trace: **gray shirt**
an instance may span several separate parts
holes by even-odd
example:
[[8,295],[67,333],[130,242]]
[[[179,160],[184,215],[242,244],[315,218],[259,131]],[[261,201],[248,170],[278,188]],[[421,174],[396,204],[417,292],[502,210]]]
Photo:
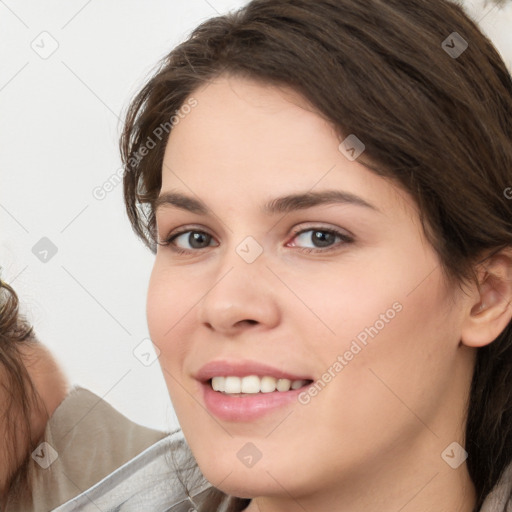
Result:
[[193,498],[212,486],[202,476],[197,467],[185,472],[181,476],[191,489],[189,498],[184,486],[180,481],[179,476],[174,464],[183,465],[190,454],[181,432],[177,431],[155,444],[109,475],[85,492],[57,508],[54,512],[70,512],[74,511],[93,512],[138,512],[142,511],[155,512],[191,512],[196,510]]

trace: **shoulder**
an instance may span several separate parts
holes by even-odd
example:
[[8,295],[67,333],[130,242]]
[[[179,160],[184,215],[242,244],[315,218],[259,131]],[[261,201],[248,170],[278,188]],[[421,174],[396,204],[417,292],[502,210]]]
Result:
[[[142,510],[150,510],[154,512],[186,512],[194,508],[194,503],[188,499],[208,490],[211,486],[201,474],[195,462],[180,430],[168,435],[138,455],[83,493],[56,509],[55,512],[69,512],[79,510],[85,512],[97,512],[98,509],[112,511],[134,512]],[[182,481],[187,483],[186,489]]]
[[166,437],[166,433],[141,426],[128,419],[100,397],[82,387],[74,387],[56,409],[47,424],[42,441],[33,452],[29,460],[28,477],[28,487],[24,493],[10,496],[7,503],[6,512],[37,512],[45,510],[52,510],[93,486],[121,466],[154,444]]

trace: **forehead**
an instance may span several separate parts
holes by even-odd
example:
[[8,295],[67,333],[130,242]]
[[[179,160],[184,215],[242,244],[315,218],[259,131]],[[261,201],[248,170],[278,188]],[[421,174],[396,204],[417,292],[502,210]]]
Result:
[[[331,151],[337,147],[337,139],[331,126],[308,106],[305,99],[291,89],[272,86],[237,77],[227,76],[218,78],[195,91],[191,96],[197,101],[197,105],[174,127],[170,134],[168,146],[178,145],[185,149],[197,148],[207,150],[209,155],[222,152],[223,160],[230,155],[234,158],[240,155],[247,157],[248,152],[263,153],[267,156],[278,156],[292,148],[301,147],[301,143],[307,140],[312,151],[319,152]],[[195,155],[200,158],[202,153],[195,151]],[[226,149],[230,150],[228,155],[224,154]]]
[[277,87],[237,77],[223,76],[196,90],[191,96],[198,103],[172,130],[167,143],[162,170],[162,191],[173,189],[191,195],[197,194],[202,197],[215,193],[216,198],[224,199],[232,205],[257,196],[267,197],[327,188],[339,188],[364,196],[372,203],[383,207],[397,205],[397,196],[404,196],[402,192],[358,162],[348,160],[338,149],[340,141],[332,125],[312,108],[308,102],[292,89]]

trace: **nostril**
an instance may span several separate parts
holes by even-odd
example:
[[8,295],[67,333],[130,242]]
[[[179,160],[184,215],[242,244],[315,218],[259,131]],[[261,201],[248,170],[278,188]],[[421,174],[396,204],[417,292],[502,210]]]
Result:
[[259,323],[255,320],[249,319],[245,320],[243,320],[236,323],[238,324],[242,324],[247,323],[251,325],[253,325]]

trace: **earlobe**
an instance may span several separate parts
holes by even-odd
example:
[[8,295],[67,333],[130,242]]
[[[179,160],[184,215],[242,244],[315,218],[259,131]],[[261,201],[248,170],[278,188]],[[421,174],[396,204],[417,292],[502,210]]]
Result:
[[473,347],[481,347],[492,343],[504,330],[512,320],[512,252],[504,250],[492,256],[481,265],[478,272],[479,286],[474,286],[474,292],[468,305],[468,311],[462,326],[461,341],[465,345]]

